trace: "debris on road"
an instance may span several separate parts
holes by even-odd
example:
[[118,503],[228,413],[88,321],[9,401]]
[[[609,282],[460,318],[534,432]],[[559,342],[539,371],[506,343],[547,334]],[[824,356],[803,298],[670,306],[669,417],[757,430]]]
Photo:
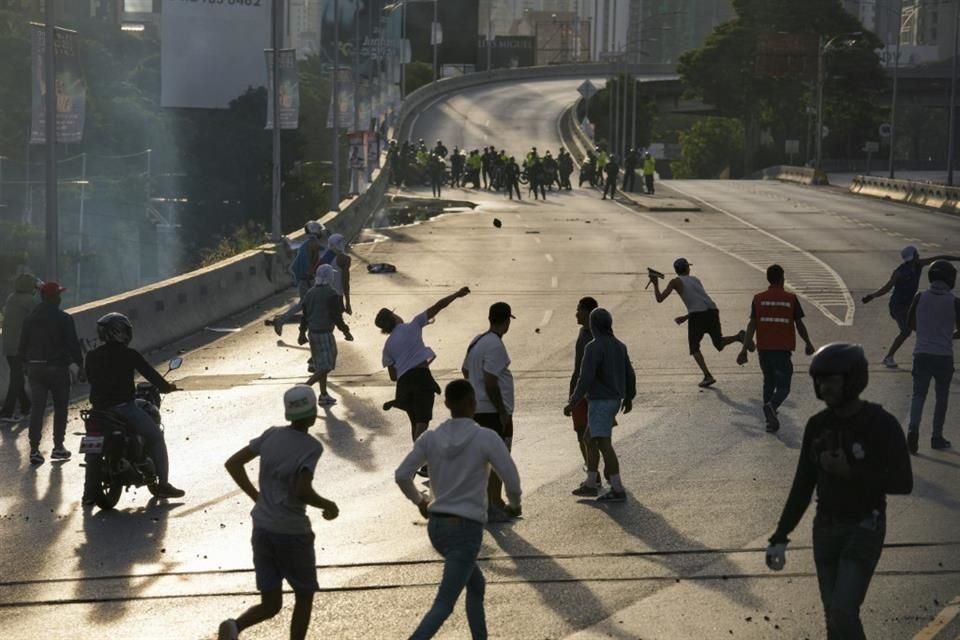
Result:
[[493,224],[496,228],[500,228],[502,227],[502,223],[500,219],[494,217]]
[[368,273],[394,273],[398,270],[395,266],[389,263],[372,263],[367,266]]

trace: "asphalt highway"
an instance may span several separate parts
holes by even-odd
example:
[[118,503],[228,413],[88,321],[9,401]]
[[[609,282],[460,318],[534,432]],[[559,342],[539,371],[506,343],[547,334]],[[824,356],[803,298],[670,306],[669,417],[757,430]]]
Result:
[[[418,512],[397,490],[392,473],[411,445],[405,416],[379,408],[394,392],[380,361],[383,338],[371,321],[383,305],[407,319],[463,285],[474,292],[442,312],[424,335],[439,356],[432,368],[441,385],[456,377],[468,340],[485,330],[488,305],[507,300],[517,317],[505,338],[517,384],[514,450],[524,488],[524,517],[515,523],[489,526],[481,556],[487,579],[487,619],[492,638],[823,638],[824,634],[810,545],[812,507],[792,537],[785,571],[775,574],[765,568],[762,554],[792,482],[804,421],[820,408],[805,371],[810,358],[797,354],[793,393],[781,412],[783,426],[777,436],[764,433],[756,359],[739,368],[735,349],[704,354],[719,383],[708,391],[697,388],[700,374],[686,350],[686,331],[672,321],[684,311],[678,298],[658,305],[645,285],[647,266],[668,272],[674,257],[686,256],[718,305],[727,335],[745,327],[751,295],[766,287],[763,270],[776,260],[802,298],[812,339],[818,345],[837,340],[861,341],[872,360],[868,397],[904,421],[910,404],[910,340],[900,353],[897,371],[878,364],[895,332],[883,299],[863,306],[859,298],[886,282],[904,244],[916,244],[923,255],[960,252],[960,219],[849,195],[842,191],[765,182],[676,181],[661,184],[659,192],[698,203],[702,212],[651,213],[586,189],[548,194],[547,203],[511,202],[497,194],[450,189],[449,198],[479,205],[414,225],[378,230],[372,241],[354,245],[352,343],[342,343],[331,389],[338,401],[311,430],[325,445],[314,486],[342,509],[339,519],[328,523],[314,513],[320,584],[310,638],[404,638],[431,604],[441,567]],[[0,428],[0,638],[212,638],[221,619],[238,614],[257,599],[249,543],[251,505],[222,469],[226,458],[267,427],[282,422],[282,391],[305,378],[306,353],[289,326],[281,340],[262,322],[291,300],[291,291],[152,356],[157,362],[183,351],[185,366],[173,376],[185,391],[169,396],[163,407],[173,482],[187,491],[186,499],[156,504],[143,490],[127,493],[113,513],[79,509],[83,470],[77,460],[30,467],[25,426]],[[958,637],[957,621],[934,622],[960,593],[960,455],[929,450],[931,396],[914,467],[915,493],[889,500],[887,547],[862,612],[869,638]],[[638,375],[638,398],[614,433],[629,502],[605,507],[569,494],[583,478],[571,423],[561,415],[572,365],[576,301],[591,294],[613,313],[615,333],[626,343]],[[493,144],[519,156],[531,148],[558,150],[557,117],[575,99],[575,81],[488,86],[436,102],[419,116],[413,136],[467,149]],[[243,638],[287,638],[290,603],[280,617],[244,633]],[[438,637],[469,636],[461,603]],[[946,436],[957,442],[958,394],[953,386]],[[397,274],[366,274],[370,262],[392,262]],[[72,411],[69,433],[79,432],[80,403]]]

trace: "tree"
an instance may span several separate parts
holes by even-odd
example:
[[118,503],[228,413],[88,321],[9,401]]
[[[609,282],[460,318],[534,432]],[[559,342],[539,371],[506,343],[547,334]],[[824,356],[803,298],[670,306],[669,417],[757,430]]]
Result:
[[[619,96],[620,108],[623,108],[622,97],[624,85],[628,80],[624,75],[608,79],[604,87],[589,99],[589,118],[595,129],[594,138],[598,143],[602,143],[609,149],[611,145],[613,128],[609,119],[610,111],[610,102],[614,95]],[[634,80],[636,87],[627,86],[628,97],[626,107],[632,117],[634,96],[636,96],[636,121],[632,123],[627,119],[628,145],[632,137],[632,131],[636,128],[636,143],[639,149],[648,146],[651,141],[651,135],[657,112],[656,104],[645,92],[644,83]],[[621,112],[621,125],[623,116]]]
[[697,179],[715,179],[725,173],[730,174],[739,172],[730,164],[739,162],[744,140],[744,129],[737,119],[710,117],[695,123],[689,130],[680,133],[681,155],[680,160],[670,163],[674,178]]
[[[815,108],[815,96],[817,44],[840,34],[861,33],[853,47],[828,50],[825,55],[825,121],[832,133],[826,141],[825,153],[850,154],[876,128],[879,118],[875,104],[887,80],[875,51],[882,46],[880,40],[843,8],[839,0],[734,0],[735,18],[718,26],[700,49],[690,51],[681,56],[678,70],[690,94],[716,107],[718,115],[740,119],[744,128],[747,151],[746,170],[751,170],[749,158],[757,144],[760,127],[770,129],[781,150],[787,138],[804,138],[809,108]],[[791,40],[809,43],[802,55],[793,54],[793,61],[772,51],[777,41]],[[770,49],[764,50],[760,43],[766,43]]]

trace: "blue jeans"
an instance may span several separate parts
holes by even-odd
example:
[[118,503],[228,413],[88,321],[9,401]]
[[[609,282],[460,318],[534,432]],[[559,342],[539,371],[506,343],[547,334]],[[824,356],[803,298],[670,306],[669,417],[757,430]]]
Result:
[[130,427],[136,433],[144,438],[146,451],[154,463],[159,483],[164,484],[168,482],[169,463],[167,450],[163,432],[150,416],[133,402],[111,408],[111,411],[121,417]]
[[476,563],[483,536],[483,525],[479,522],[458,517],[443,517],[431,515],[428,525],[428,532],[432,545],[445,559],[442,579],[434,603],[411,636],[409,640],[419,640],[432,638],[450,615],[462,591],[466,588],[466,612],[472,638],[476,640],[485,640],[487,636],[484,607],[485,578]]
[[924,404],[928,393],[931,377],[934,381],[935,401],[933,424],[933,437],[942,437],[947,409],[950,386],[954,371],[954,362],[952,356],[946,356],[927,354],[915,354],[912,373],[913,377],[913,394],[911,406],[909,425],[909,432],[918,433],[923,411]]
[[813,536],[814,556],[820,592],[825,614],[828,640],[866,640],[859,613],[875,569],[881,555],[885,536],[885,517],[881,515],[877,517],[871,516],[860,522],[836,522],[818,515],[814,523]]
[[757,355],[763,376],[763,390],[762,395],[764,405],[771,404],[775,409],[782,405],[790,393],[792,377],[794,371],[790,351],[759,350]]

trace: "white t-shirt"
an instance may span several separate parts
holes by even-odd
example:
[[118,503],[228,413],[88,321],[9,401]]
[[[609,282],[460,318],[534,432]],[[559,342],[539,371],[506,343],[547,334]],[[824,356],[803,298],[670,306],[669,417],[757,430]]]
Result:
[[484,381],[484,372],[489,373],[497,377],[502,399],[507,412],[512,415],[514,411],[514,382],[512,374],[509,369],[510,360],[503,342],[499,336],[492,332],[488,332],[474,339],[462,365],[468,372],[468,378],[474,388],[477,400],[477,413],[496,413],[497,409],[490,400],[486,392]]
[[296,490],[297,478],[301,470],[306,469],[313,473],[323,451],[322,444],[310,434],[287,427],[271,427],[258,437],[251,440],[248,447],[260,456],[259,487],[259,497],[251,513],[255,527],[279,534],[308,534],[312,532],[311,524],[306,512],[306,504],[297,497]]
[[432,349],[424,344],[422,334],[423,327],[431,323],[425,310],[413,318],[410,322],[397,325],[389,335],[384,343],[382,362],[384,367],[394,366],[398,379],[415,367],[425,361],[429,363],[435,359],[436,355]]

